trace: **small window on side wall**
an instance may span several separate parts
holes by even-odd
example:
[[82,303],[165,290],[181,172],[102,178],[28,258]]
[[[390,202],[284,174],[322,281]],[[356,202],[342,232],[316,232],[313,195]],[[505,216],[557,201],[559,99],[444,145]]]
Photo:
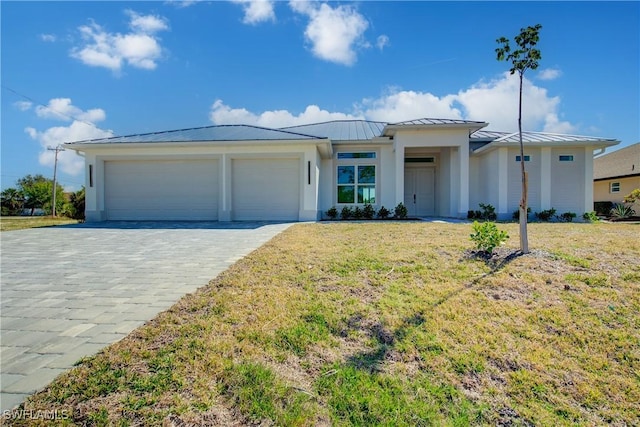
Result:
[[[524,160],[525,162],[529,162],[530,160],[530,156],[528,155],[524,155]],[[521,156],[519,155],[516,156],[516,161],[519,162],[521,161]]]
[[559,157],[559,161],[562,162],[573,162],[574,160],[574,156],[572,155],[560,155]]
[[611,182],[610,185],[610,193],[616,193],[620,192],[620,182]]

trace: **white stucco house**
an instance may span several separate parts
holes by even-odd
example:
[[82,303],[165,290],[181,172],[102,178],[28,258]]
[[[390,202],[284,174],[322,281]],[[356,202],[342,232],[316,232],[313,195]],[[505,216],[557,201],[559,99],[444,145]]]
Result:
[[[216,221],[275,220],[307,221],[320,219],[329,207],[370,203],[377,209],[384,206],[392,210],[400,201],[406,205],[410,216],[465,217],[481,203],[493,204],[500,219],[510,219],[520,200],[519,143],[518,134],[483,130],[489,123],[465,120],[422,119],[397,123],[386,123],[360,120],[336,121],[275,129],[244,125],[222,125],[67,143],[64,148],[75,150],[86,159],[86,221],[125,220],[212,220]],[[554,207],[558,213],[571,211],[579,215],[593,209],[593,156],[620,142],[613,139],[529,132],[524,134],[526,166],[529,174],[529,204],[534,212]]]

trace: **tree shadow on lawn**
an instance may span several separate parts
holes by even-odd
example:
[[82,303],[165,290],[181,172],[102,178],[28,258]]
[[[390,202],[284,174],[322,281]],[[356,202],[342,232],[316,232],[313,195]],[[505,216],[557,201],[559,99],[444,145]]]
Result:
[[467,284],[445,295],[431,304],[423,310],[405,318],[400,326],[393,332],[386,329],[381,323],[376,323],[366,328],[368,334],[376,340],[377,346],[372,350],[354,354],[346,360],[348,364],[358,369],[363,369],[370,372],[381,371],[380,365],[391,355],[397,341],[400,341],[409,333],[410,329],[422,325],[426,319],[424,314],[425,310],[436,308],[461,293],[472,288],[488,277],[493,275],[501,270],[514,260],[524,255],[520,250],[504,249],[497,250],[495,254],[490,254],[480,251],[469,251],[465,253],[464,258],[469,259],[481,259],[490,267],[490,271],[474,279]]

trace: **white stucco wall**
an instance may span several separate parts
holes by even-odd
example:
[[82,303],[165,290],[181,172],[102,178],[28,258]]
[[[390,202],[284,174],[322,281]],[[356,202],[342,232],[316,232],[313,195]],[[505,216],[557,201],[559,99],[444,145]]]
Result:
[[[573,212],[580,216],[585,212],[585,149],[581,147],[569,147],[565,148],[551,148],[551,178],[550,183],[551,207],[556,209],[558,215],[567,212]],[[572,155],[574,160],[566,162],[561,162],[558,157],[562,155]]]
[[[528,176],[528,205],[533,213],[541,210],[541,153],[539,148],[535,148],[525,147],[524,153],[525,157],[529,156],[530,160],[525,162],[525,170]],[[519,205],[522,193],[521,166],[520,162],[516,160],[520,153],[519,148],[512,147],[508,149],[507,156],[507,175],[508,183],[507,212],[511,214],[519,209]]]
[[377,206],[378,209],[383,206],[390,210],[396,206],[395,199],[395,182],[396,172],[395,153],[391,144],[379,146],[380,154],[380,177],[378,187],[379,194],[377,194],[378,201]]

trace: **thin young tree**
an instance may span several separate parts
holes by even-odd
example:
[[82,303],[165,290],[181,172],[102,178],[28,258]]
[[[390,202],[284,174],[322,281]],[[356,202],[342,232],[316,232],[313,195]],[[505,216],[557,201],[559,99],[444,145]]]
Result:
[[518,122],[520,150],[520,156],[522,191],[519,208],[520,240],[520,249],[522,253],[529,253],[527,227],[527,208],[528,202],[527,198],[528,188],[527,176],[525,168],[525,162],[522,132],[522,104],[523,84],[524,74],[526,70],[530,69],[534,70],[538,68],[541,52],[536,47],[539,40],[539,31],[542,27],[539,23],[534,26],[529,26],[525,28],[521,28],[520,32],[514,39],[517,49],[512,50],[508,38],[501,37],[495,41],[501,46],[495,49],[498,61],[510,61],[513,67],[509,70],[512,75],[518,72],[519,76],[519,99]]

